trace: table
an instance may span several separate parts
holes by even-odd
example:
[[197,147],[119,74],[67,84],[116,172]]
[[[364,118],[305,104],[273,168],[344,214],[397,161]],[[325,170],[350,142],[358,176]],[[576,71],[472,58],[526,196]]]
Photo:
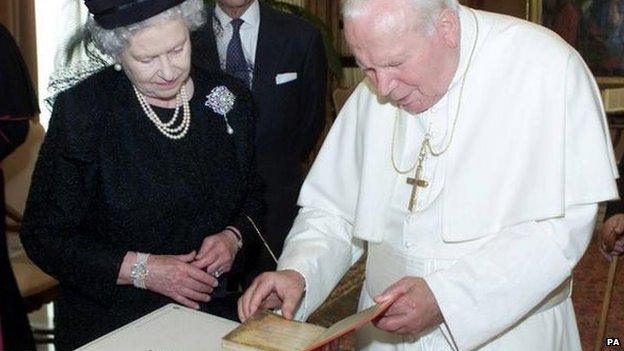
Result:
[[83,351],[101,351],[105,350],[126,351],[167,351],[171,350],[200,351],[221,351],[221,338],[237,327],[239,323],[188,308],[175,304],[169,304],[145,316],[83,346],[76,350]]

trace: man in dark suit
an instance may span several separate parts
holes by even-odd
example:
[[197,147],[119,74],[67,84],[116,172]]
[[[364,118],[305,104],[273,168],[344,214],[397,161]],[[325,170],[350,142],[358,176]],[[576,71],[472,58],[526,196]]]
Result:
[[[209,70],[221,69],[238,78],[250,87],[258,109],[258,119],[256,124],[257,160],[259,172],[266,184],[265,198],[267,210],[263,225],[263,233],[275,255],[279,258],[284,240],[292,224],[298,209],[296,203],[303,177],[303,167],[323,130],[325,118],[326,80],[327,68],[324,49],[320,33],[315,27],[296,16],[275,10],[255,0],[218,0],[206,24],[193,34],[193,64]],[[260,252],[258,259],[244,263],[248,270],[253,270],[241,282],[246,285],[262,271],[275,269],[275,264],[267,252]]]

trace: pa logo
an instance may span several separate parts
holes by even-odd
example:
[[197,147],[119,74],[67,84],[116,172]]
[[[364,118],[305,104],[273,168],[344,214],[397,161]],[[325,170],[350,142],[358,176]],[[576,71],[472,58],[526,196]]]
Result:
[[619,338],[611,338],[607,337],[606,339],[605,337],[605,346],[621,346],[621,344]]

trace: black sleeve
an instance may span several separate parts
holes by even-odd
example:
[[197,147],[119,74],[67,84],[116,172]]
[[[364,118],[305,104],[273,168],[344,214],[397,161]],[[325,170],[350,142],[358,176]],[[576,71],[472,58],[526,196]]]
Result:
[[296,152],[300,155],[300,160],[306,160],[308,156],[315,146],[322,131],[325,125],[326,117],[326,111],[325,107],[327,83],[327,63],[322,39],[319,30],[314,30],[307,45],[303,70],[302,85],[300,101],[300,117],[298,133],[293,136],[299,148]]
[[233,225],[241,232],[243,243],[243,249],[237,256],[237,261],[236,268],[241,269],[246,258],[253,260],[260,250],[264,249],[257,231],[263,235],[263,222],[265,207],[263,196],[264,192],[264,184],[257,171],[257,167],[255,153],[255,123],[257,115],[255,106],[250,94],[247,91],[242,102],[244,104],[242,116],[245,121],[246,133],[244,140],[244,145],[246,156],[246,197],[241,208],[239,216]]
[[[263,186],[259,176],[255,175],[247,185],[247,198],[243,206],[239,217],[234,225],[241,233],[243,242],[243,246],[241,250],[237,255],[233,271],[238,272],[244,270],[246,261],[256,261],[258,256],[266,256],[270,254],[263,254],[267,250],[260,239],[260,235],[264,236],[263,225],[263,214],[265,209],[263,199]],[[255,173],[255,170],[251,172]]]
[[0,121],[0,161],[3,160],[20,145],[25,141],[29,128],[29,123],[28,119],[9,119]]
[[98,141],[97,132],[100,127],[96,115],[89,111],[87,103],[81,104],[85,97],[62,95],[56,101],[48,132],[42,146],[32,179],[32,183],[24,215],[21,240],[29,257],[43,270],[57,279],[60,283],[85,295],[102,304],[111,304],[115,300],[114,295],[117,277],[125,252],[116,251],[106,243],[104,234],[98,233],[88,224],[97,214],[95,204],[96,193],[98,188],[98,166],[95,151]]

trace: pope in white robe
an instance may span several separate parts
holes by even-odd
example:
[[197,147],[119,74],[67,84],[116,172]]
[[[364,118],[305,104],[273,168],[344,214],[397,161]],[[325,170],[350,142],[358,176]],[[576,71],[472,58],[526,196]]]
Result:
[[[572,290],[571,272],[589,245],[597,214],[598,202],[616,198],[616,167],[597,85],[580,55],[553,32],[520,19],[459,7],[450,7],[459,22],[458,61],[445,93],[430,107],[416,113],[402,105],[408,99],[392,95],[397,86],[384,86],[382,71],[358,50],[358,38],[346,32],[359,63],[371,77],[359,85],[338,116],[304,184],[298,202],[302,208],[289,235],[277,269],[297,271],[305,280],[305,291],[295,317],[303,320],[324,301],[344,273],[363,254],[365,241],[368,247],[365,280],[359,303],[360,310],[375,304],[373,298],[404,277],[422,277],[433,295],[444,320],[440,324],[416,334],[390,333],[369,324],[358,332],[358,350],[428,350],[581,351],[581,347],[570,294]],[[420,180],[412,210],[408,209],[416,177]],[[416,174],[420,153],[423,157],[420,174]],[[384,1],[393,7],[404,0]],[[347,32],[351,21],[362,20],[345,18]],[[422,153],[425,139],[431,146]]]

